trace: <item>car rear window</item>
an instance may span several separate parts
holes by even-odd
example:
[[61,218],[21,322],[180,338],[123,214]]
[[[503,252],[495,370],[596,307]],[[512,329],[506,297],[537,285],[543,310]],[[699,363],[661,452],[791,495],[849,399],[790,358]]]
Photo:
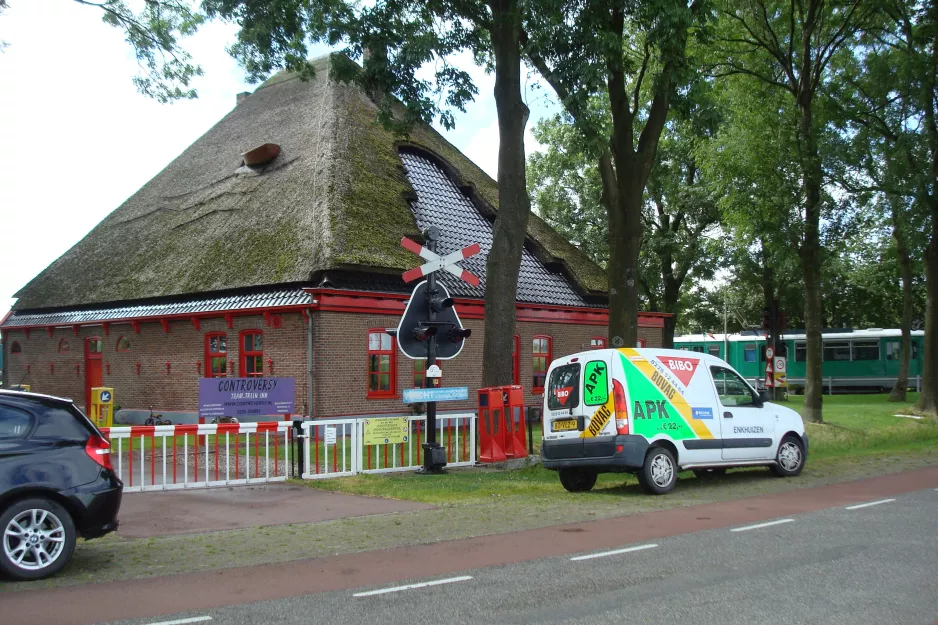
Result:
[[0,440],[9,440],[25,438],[30,429],[32,420],[30,414],[24,411],[6,405],[0,404]]
[[40,414],[39,423],[32,438],[39,438],[83,441],[88,439],[91,433],[82,418],[63,407],[51,406],[44,406]]
[[579,405],[579,395],[580,363],[564,365],[556,368],[551,372],[548,391],[548,409],[553,410],[572,409]]

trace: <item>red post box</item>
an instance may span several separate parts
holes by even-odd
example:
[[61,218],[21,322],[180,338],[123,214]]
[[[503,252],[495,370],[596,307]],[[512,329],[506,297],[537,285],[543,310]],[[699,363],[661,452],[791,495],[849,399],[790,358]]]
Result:
[[480,438],[479,461],[484,463],[504,461],[509,458],[522,458],[527,456],[525,445],[525,427],[523,389],[518,385],[512,385],[479,389],[478,394],[479,434]]

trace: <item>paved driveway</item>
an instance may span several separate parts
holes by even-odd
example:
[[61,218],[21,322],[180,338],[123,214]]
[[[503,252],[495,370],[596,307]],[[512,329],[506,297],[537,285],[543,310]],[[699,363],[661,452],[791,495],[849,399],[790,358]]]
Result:
[[121,507],[119,535],[128,538],[144,538],[261,526],[316,522],[345,518],[433,508],[428,504],[332,493],[296,485],[282,484],[259,485],[180,491],[125,493]]

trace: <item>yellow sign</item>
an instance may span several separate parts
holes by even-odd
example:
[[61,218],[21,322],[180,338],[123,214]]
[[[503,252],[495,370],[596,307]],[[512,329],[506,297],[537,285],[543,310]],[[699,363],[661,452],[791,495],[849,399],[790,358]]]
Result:
[[97,427],[102,428],[110,428],[113,424],[113,388],[97,387],[91,389],[91,400],[90,417]]
[[364,445],[366,446],[405,443],[408,439],[408,421],[407,417],[395,417],[391,418],[366,419],[364,422]]

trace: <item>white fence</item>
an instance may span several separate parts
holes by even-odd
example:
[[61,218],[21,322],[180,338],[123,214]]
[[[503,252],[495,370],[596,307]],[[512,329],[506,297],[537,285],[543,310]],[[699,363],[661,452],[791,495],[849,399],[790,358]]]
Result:
[[268,422],[263,423],[206,424],[116,427],[101,429],[111,444],[111,461],[117,474],[124,483],[124,492],[198,488],[285,481],[290,473],[291,422]]
[[[426,416],[398,417],[407,421],[403,442],[366,445],[366,430],[381,418],[323,419],[303,423],[304,459],[303,479],[321,479],[367,473],[381,473],[414,470],[422,466],[423,456],[422,444],[426,441]],[[437,415],[437,441],[447,450],[447,467],[471,466],[476,463],[476,417],[473,413]]]

